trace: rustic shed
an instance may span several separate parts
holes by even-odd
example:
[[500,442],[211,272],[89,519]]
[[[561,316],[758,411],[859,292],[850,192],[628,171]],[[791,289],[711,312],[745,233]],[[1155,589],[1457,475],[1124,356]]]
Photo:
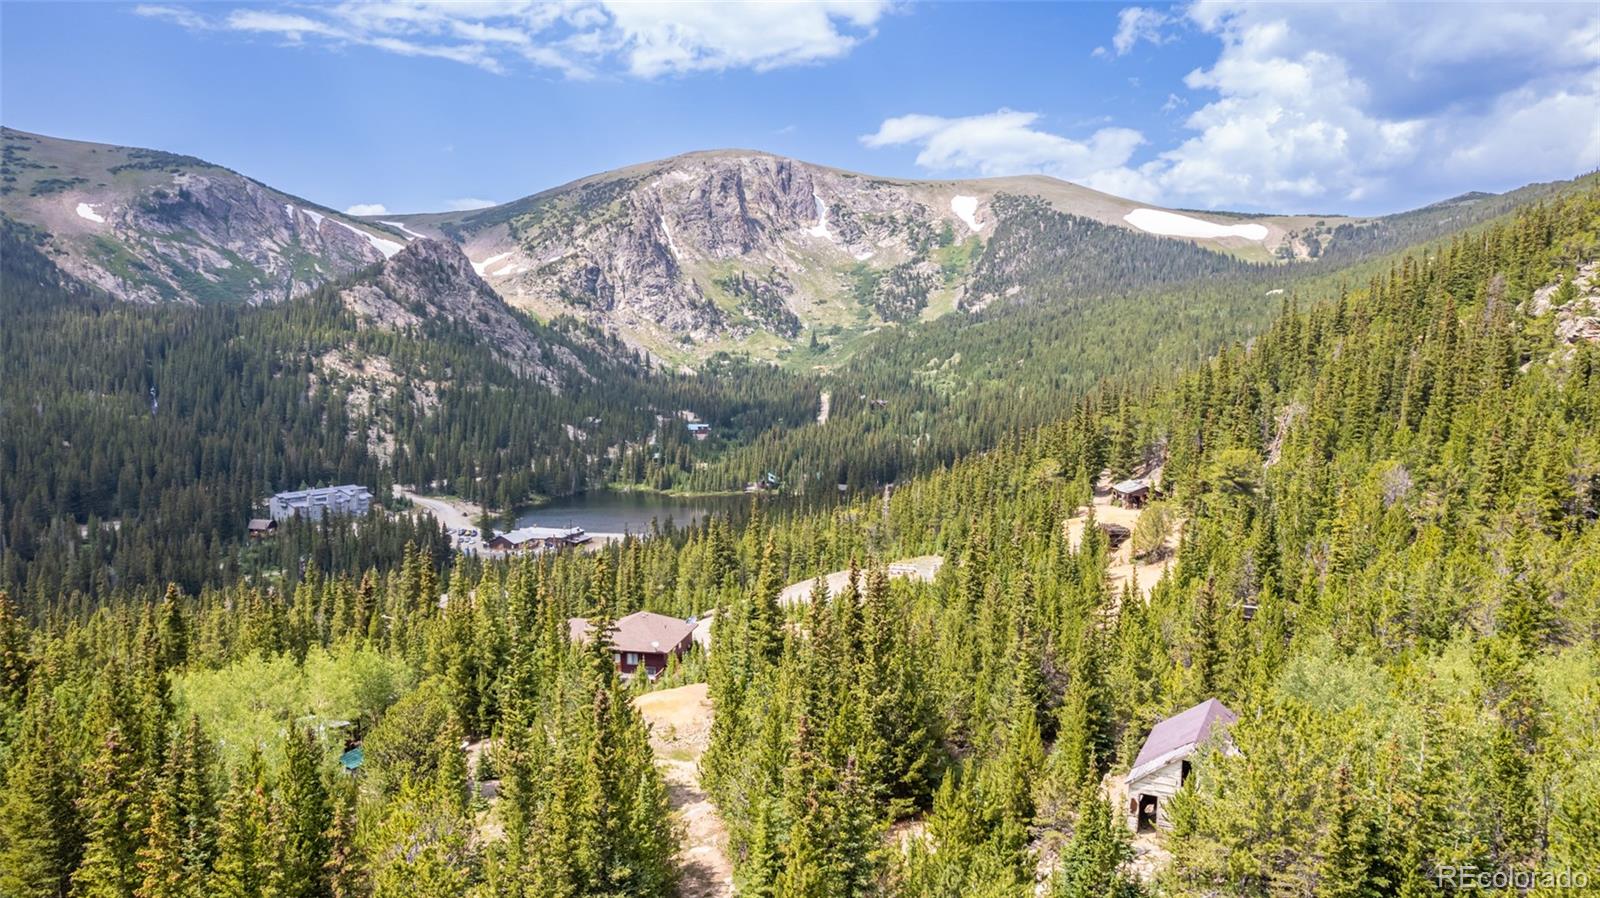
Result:
[[1209,699],[1170,718],[1158,722],[1151,730],[1126,778],[1129,826],[1138,831],[1170,827],[1166,805],[1183,785],[1191,771],[1190,757],[1211,738],[1238,718],[1231,710],[1215,699]]
[[1143,479],[1127,479],[1112,485],[1111,490],[1113,503],[1128,508],[1141,508],[1149,501],[1151,488],[1149,482]]

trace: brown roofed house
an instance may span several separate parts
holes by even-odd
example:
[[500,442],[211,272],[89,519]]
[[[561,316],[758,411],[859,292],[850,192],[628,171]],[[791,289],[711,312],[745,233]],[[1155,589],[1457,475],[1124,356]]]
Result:
[[251,539],[258,539],[272,535],[277,530],[277,522],[269,518],[251,518],[248,523],[248,534]]
[[[611,634],[611,643],[618,670],[626,677],[631,677],[642,670],[651,681],[656,678],[666,669],[670,655],[682,657],[693,644],[694,625],[685,620],[652,612],[640,611],[618,619]],[[568,622],[570,639],[586,643],[593,635],[593,625],[584,618],[572,618]]]

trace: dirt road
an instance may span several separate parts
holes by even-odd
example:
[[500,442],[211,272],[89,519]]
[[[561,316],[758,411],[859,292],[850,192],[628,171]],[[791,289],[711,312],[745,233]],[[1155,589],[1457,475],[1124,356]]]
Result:
[[[925,582],[932,582],[944,562],[943,556],[927,555],[893,561],[885,566],[889,578],[907,577]],[[786,606],[808,601],[813,587],[818,578],[809,578],[786,586],[779,594],[779,604]],[[835,595],[844,589],[849,579],[849,570],[841,570],[824,575],[830,595]],[[866,572],[862,570],[863,578]]]
[[733,894],[732,867],[727,855],[728,834],[719,813],[699,784],[698,761],[709,740],[712,712],[705,683],[686,686],[639,695],[634,704],[651,728],[651,742],[672,806],[682,828],[683,837],[679,857],[681,876],[679,891],[680,898],[727,898]]
[[424,496],[395,485],[393,489],[394,495],[407,498],[419,508],[429,512],[446,527],[452,530],[467,529],[477,529],[477,520],[483,512],[474,503],[461,499]]

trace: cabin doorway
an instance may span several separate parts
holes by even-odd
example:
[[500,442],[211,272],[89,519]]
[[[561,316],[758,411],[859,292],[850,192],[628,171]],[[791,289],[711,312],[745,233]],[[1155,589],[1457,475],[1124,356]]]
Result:
[[1151,832],[1156,828],[1157,814],[1157,797],[1152,795],[1142,795],[1139,800],[1137,816],[1137,832]]

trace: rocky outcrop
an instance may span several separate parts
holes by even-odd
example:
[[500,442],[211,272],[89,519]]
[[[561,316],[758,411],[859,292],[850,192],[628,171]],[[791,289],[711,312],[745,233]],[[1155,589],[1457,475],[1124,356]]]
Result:
[[[514,303],[543,311],[569,310],[620,328],[652,328],[695,342],[760,330],[790,339],[815,318],[809,311],[821,303],[842,301],[883,321],[898,319],[919,302],[856,294],[855,272],[919,271],[918,298],[926,293],[931,254],[941,245],[969,236],[970,228],[951,210],[948,199],[926,185],[875,179],[760,153],[729,152],[692,154],[542,196],[513,216],[464,217],[455,232],[473,251],[487,280]],[[758,273],[763,286],[756,290],[750,277]]]
[[0,212],[47,235],[46,252],[63,271],[116,297],[138,302],[241,302],[256,304],[285,300],[379,262],[400,249],[404,238],[282,193],[222,167],[170,153],[54,139],[7,129],[3,130],[5,186],[0,195]]
[[386,261],[372,276],[341,291],[340,298],[364,326],[400,330],[458,327],[468,332],[510,367],[557,390],[564,376],[582,372],[581,363],[567,347],[539,339],[527,321],[508,307],[498,294],[479,276],[462,250],[454,244],[430,239],[415,239]]
[[1563,343],[1573,345],[1584,342],[1600,343],[1600,262],[1590,262],[1580,267],[1573,276],[1542,287],[1535,291],[1530,301],[1529,312],[1535,316],[1553,315],[1555,336]]

